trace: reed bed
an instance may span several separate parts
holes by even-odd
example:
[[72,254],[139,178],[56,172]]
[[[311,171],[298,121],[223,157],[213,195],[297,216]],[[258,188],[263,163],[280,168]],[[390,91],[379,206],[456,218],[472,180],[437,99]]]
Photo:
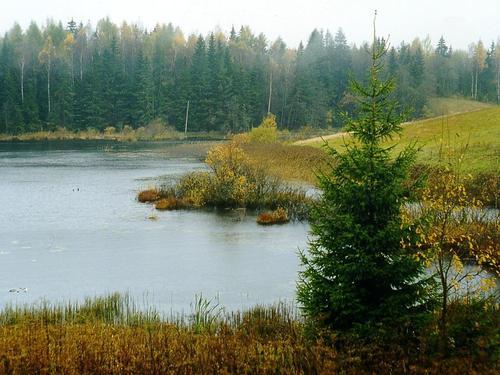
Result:
[[104,140],[122,142],[151,141],[170,141],[193,140],[221,140],[227,137],[226,133],[218,132],[190,132],[186,134],[163,124],[153,123],[144,127],[140,127],[135,129],[126,125],[121,129],[117,129],[113,127],[108,127],[104,129],[98,129],[90,128],[83,130],[70,130],[63,127],[59,127],[49,130],[42,130],[17,134],[8,134],[0,133],[0,141],[53,141],[76,140]]
[[240,145],[244,151],[253,162],[263,167],[269,175],[285,180],[292,181],[300,181],[313,185],[317,185],[317,173],[322,170],[328,171],[329,164],[333,160],[324,150],[314,147],[289,145],[278,143],[268,144],[248,143]]
[[[244,312],[227,312],[214,301],[197,296],[190,314],[164,318],[152,309],[139,308],[127,295],[114,294],[86,300],[80,303],[54,304],[43,303],[30,306],[10,306],[0,311],[0,374],[203,374],[207,373],[236,374],[336,374],[408,373],[419,374],[445,373],[452,374],[476,373],[495,374],[498,368],[498,350],[495,345],[495,337],[498,333],[498,305],[470,306],[460,305],[452,309],[457,349],[447,358],[437,358],[432,353],[432,326],[420,335],[408,337],[393,336],[390,342],[371,340],[362,337],[343,339],[333,332],[324,332],[314,336],[295,308],[284,303],[268,307],[258,306]],[[459,345],[468,345],[466,351]]]

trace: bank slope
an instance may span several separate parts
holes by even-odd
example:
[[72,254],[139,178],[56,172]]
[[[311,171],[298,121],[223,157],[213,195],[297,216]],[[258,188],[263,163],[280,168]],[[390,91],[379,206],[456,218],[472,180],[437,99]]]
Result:
[[[469,112],[412,122],[404,125],[401,136],[385,143],[387,146],[396,145],[394,152],[400,151],[404,147],[414,142],[422,149],[418,154],[418,163],[437,164],[447,162],[443,157],[444,149],[451,148],[457,153],[463,152],[464,157],[463,172],[471,173],[488,172],[499,173],[500,145],[500,106],[493,107]],[[325,139],[331,147],[341,151],[345,144],[350,142],[351,136],[346,133],[334,135]],[[321,139],[313,139],[301,142],[301,144],[319,147],[324,143]]]

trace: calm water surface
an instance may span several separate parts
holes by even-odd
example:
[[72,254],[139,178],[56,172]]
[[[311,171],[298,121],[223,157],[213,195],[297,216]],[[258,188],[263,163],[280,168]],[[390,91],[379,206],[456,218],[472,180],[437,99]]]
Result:
[[[157,212],[149,205],[140,204],[134,199],[138,190],[163,180],[172,180],[189,171],[204,169],[204,165],[184,149],[180,158],[173,144],[141,144],[112,146],[94,142],[53,143],[0,143],[0,307],[9,303],[29,303],[46,299],[53,302],[75,300],[116,291],[129,293],[137,301],[143,301],[165,312],[188,311],[196,293],[209,298],[218,296],[220,303],[230,309],[242,309],[258,303],[269,304],[282,300],[293,301],[298,268],[297,249],[306,247],[308,226],[304,222],[271,227],[258,226],[251,214],[242,218],[231,212],[222,214],[200,211]],[[27,293],[9,293],[10,288],[28,288]],[[153,214],[159,218],[155,221],[148,219]]]

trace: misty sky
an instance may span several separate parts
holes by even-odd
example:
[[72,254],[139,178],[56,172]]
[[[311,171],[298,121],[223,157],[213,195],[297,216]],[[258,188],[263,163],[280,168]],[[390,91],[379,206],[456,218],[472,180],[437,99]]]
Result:
[[193,32],[205,34],[217,27],[227,32],[233,24],[237,29],[242,25],[249,25],[256,34],[262,32],[271,40],[281,36],[289,46],[296,47],[301,40],[305,42],[313,28],[335,31],[342,26],[349,43],[359,43],[370,39],[373,10],[378,9],[378,33],[383,36],[390,35],[391,44],[398,44],[403,40],[408,42],[417,37],[423,38],[429,35],[435,45],[441,35],[455,48],[466,49],[469,43],[482,39],[488,45],[500,36],[500,0],[337,0],[204,0],[133,0],[0,0],[0,32],[4,33],[17,21],[24,29],[32,19],[42,24],[49,18],[66,22],[73,17],[77,22],[91,21],[94,26],[100,18],[109,16],[112,21],[119,23],[124,20],[139,24],[151,30],[156,22],[165,23],[171,22],[188,34]]

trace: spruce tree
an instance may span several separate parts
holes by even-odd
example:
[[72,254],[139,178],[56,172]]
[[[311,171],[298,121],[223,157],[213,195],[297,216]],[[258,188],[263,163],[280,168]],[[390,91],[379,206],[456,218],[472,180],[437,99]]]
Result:
[[208,110],[207,92],[208,82],[207,55],[205,39],[200,35],[197,39],[192,59],[192,62],[190,74],[190,92],[189,99],[191,104],[190,109],[190,130],[194,131],[207,130],[205,123]]
[[382,80],[384,56],[387,50],[384,42],[374,38],[371,54],[371,64],[368,81],[365,86],[353,80],[351,86],[358,100],[359,107],[357,117],[347,119],[347,130],[351,132],[354,140],[342,154],[330,149],[335,161],[331,171],[319,174],[319,182],[323,193],[321,200],[313,210],[311,218],[311,239],[308,253],[302,251],[300,255],[303,267],[298,284],[298,299],[307,317],[317,325],[343,330],[359,327],[371,327],[386,323],[399,323],[426,308],[428,300],[427,287],[428,281],[423,278],[423,266],[401,242],[412,238],[411,229],[402,222],[401,209],[408,197],[405,181],[415,155],[415,148],[407,148],[395,157],[391,157],[391,147],[385,147],[381,144],[400,132],[402,119],[396,110],[397,103],[390,99],[394,86],[393,80]]

